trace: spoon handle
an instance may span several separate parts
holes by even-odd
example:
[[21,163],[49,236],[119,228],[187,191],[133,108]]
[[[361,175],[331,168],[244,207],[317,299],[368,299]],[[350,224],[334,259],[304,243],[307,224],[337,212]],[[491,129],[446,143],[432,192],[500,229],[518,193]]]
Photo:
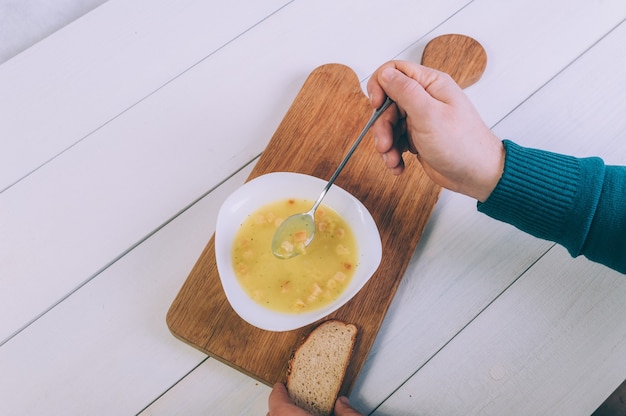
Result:
[[312,208],[310,212],[314,212],[317,208],[326,194],[354,152],[361,141],[372,125],[380,116],[393,102],[389,97],[386,97],[385,101],[379,108],[375,110],[362,131],[348,152],[331,177]]

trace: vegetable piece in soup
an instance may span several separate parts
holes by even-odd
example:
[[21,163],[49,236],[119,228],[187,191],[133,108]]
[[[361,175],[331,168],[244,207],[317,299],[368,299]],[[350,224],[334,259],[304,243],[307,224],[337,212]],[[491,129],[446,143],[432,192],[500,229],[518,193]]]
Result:
[[275,258],[271,250],[271,241],[277,228],[284,219],[293,214],[307,211],[312,206],[312,201],[295,199],[286,199],[269,204],[250,214],[242,224],[236,235],[232,251],[233,266],[239,282],[247,294],[258,303],[270,309],[281,312],[294,313],[310,311],[324,306],[335,300],[345,289],[354,273],[358,256],[356,240],[347,223],[334,210],[322,204],[316,211],[316,228],[315,237],[307,248],[298,247],[302,254],[287,260]]

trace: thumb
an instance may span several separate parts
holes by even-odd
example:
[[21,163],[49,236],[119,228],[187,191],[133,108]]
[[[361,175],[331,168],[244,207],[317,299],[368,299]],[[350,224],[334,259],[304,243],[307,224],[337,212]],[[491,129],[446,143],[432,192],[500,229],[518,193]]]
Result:
[[388,96],[397,103],[398,107],[407,113],[420,110],[420,105],[426,98],[430,98],[422,85],[416,80],[408,76],[400,70],[390,66],[385,68],[381,71],[379,79],[380,85]]
[[350,405],[347,397],[342,396],[337,399],[335,406],[334,412],[335,416],[364,416],[357,411]]

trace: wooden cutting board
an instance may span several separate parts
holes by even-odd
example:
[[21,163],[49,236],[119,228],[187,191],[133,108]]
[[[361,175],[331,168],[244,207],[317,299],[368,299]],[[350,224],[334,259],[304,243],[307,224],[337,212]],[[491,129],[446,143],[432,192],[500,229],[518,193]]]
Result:
[[[351,301],[323,320],[334,318],[355,324],[359,331],[354,352],[342,386],[341,394],[348,394],[371,348],[385,315],[439,196],[440,188],[427,177],[414,157],[405,157],[407,166],[404,175],[395,177],[389,173],[373,148],[373,138],[368,133],[335,183],[357,197],[370,211],[380,231],[383,249],[382,260],[377,271],[366,285]],[[357,76],[350,68],[337,64],[328,64],[315,69],[309,76],[247,180],[272,171],[286,171],[306,173],[326,180],[330,177],[372,113],[368,98],[363,93]],[[178,338],[213,357],[269,385],[285,379],[289,360],[293,351],[319,322],[297,330],[284,332],[268,332],[249,325],[238,316],[229,305],[221,285],[215,261],[214,240],[212,236],[171,306],[166,319],[171,332]],[[448,67],[453,69],[459,63],[446,58]],[[467,58],[460,55],[462,63]],[[433,61],[430,66],[439,65]]]

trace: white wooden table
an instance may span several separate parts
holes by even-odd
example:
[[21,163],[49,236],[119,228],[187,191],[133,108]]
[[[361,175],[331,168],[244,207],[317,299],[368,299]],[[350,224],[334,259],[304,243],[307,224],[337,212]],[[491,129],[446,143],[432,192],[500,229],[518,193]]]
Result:
[[[425,43],[441,33],[463,33],[478,39],[487,50],[489,61],[482,81],[466,90],[486,121],[502,137],[527,145],[580,156],[600,155],[610,164],[626,164],[626,3],[622,0],[498,0],[393,1],[321,0],[214,1],[178,0],[40,1],[41,9],[28,2],[1,0],[0,19],[4,62],[0,66],[0,415],[265,415],[269,388],[175,339],[165,326],[165,314],[214,229],[217,210],[226,196],[243,183],[308,74],[317,66],[331,62],[347,64],[364,83],[377,66],[394,57],[418,61]],[[590,415],[626,377],[626,277],[583,259],[571,259],[563,248],[531,237],[475,212],[475,201],[444,191],[394,300],[350,400],[367,415]],[[93,11],[56,30],[93,7]]]

